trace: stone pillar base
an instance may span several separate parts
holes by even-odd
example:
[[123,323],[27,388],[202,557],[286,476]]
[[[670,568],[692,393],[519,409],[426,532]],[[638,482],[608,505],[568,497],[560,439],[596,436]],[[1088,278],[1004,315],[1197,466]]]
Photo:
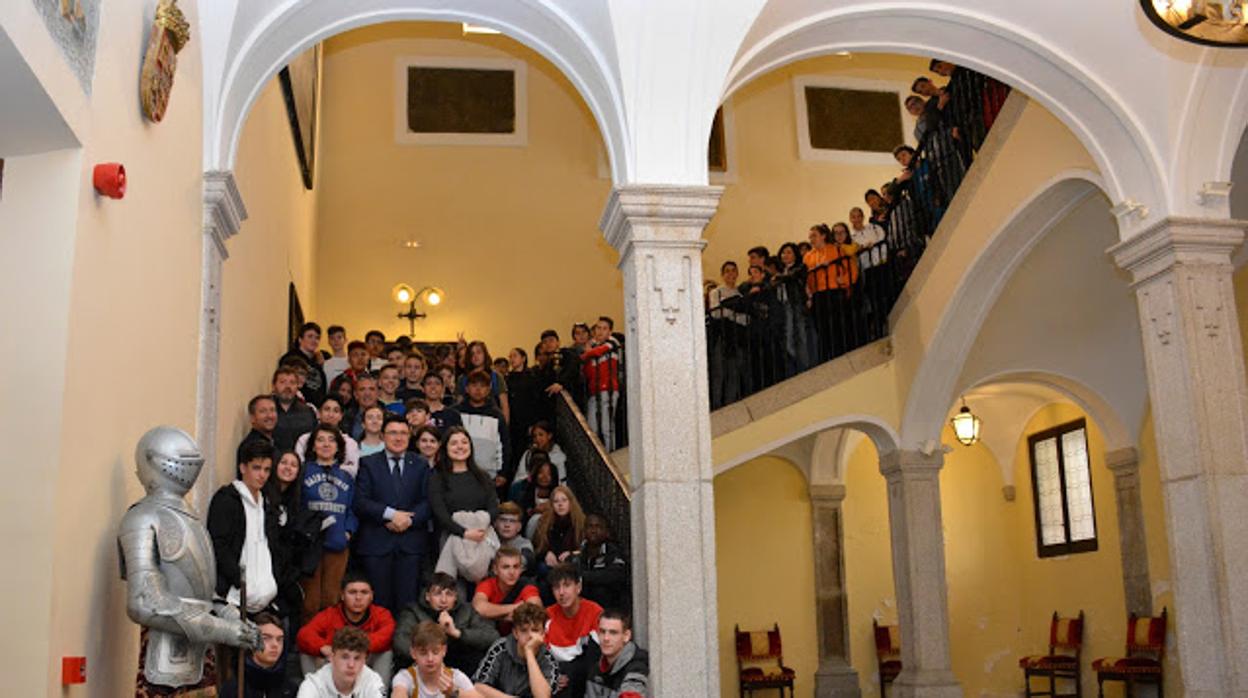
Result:
[[860,698],[861,694],[858,674],[854,669],[843,661],[824,662],[815,674],[815,698]]
[[889,693],[896,698],[963,698],[963,692],[952,672],[947,670],[917,671],[908,670],[904,669],[892,685],[893,690]]

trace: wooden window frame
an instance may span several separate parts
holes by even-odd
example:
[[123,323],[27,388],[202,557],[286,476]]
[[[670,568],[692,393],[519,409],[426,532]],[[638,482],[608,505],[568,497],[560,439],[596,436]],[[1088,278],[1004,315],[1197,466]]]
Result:
[[[1037,552],[1039,558],[1049,558],[1098,550],[1099,528],[1096,523],[1096,510],[1092,479],[1090,450],[1087,446],[1087,428],[1086,419],[1080,418],[1028,436],[1028,450],[1033,498],[1033,507]],[[1065,459],[1061,443],[1062,434],[1084,429],[1085,451],[1089,453],[1088,462],[1088,485],[1094,531],[1094,535],[1091,539],[1071,542],[1071,532],[1069,506],[1067,497]],[[1035,455],[1035,444],[1052,438],[1057,440],[1058,475],[1062,507],[1063,524],[1065,539],[1064,543],[1044,544],[1043,531],[1040,510],[1040,502]]]

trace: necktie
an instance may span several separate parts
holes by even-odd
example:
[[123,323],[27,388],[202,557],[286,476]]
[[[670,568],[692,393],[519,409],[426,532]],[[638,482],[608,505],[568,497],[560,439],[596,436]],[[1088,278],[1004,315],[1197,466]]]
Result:
[[401,460],[400,458],[391,456],[390,460],[392,468],[392,475],[397,487],[401,486],[402,478],[402,471]]

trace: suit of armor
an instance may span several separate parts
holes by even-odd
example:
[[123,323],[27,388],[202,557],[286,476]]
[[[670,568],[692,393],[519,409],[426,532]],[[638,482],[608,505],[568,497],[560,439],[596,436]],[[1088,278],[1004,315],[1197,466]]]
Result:
[[201,681],[207,646],[214,643],[255,649],[261,647],[259,632],[252,622],[214,615],[212,603],[216,577],[214,552],[205,526],[183,498],[194,483],[205,461],[192,437],[173,427],[156,427],[142,436],[136,449],[137,474],[148,494],[126,512],[119,527],[118,541],[122,577],[127,583],[127,609],[130,619],[148,629],[143,677],[151,684],[174,687],[193,685]]

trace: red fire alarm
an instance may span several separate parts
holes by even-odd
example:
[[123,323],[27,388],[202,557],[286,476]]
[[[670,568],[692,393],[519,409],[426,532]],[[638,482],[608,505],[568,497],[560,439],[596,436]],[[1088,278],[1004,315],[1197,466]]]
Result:
[[119,163],[102,163],[95,166],[93,174],[93,181],[94,187],[99,194],[114,199],[120,199],[124,197],[126,189],[126,174],[124,166]]
[[84,684],[86,681],[86,657],[62,657],[62,685]]

